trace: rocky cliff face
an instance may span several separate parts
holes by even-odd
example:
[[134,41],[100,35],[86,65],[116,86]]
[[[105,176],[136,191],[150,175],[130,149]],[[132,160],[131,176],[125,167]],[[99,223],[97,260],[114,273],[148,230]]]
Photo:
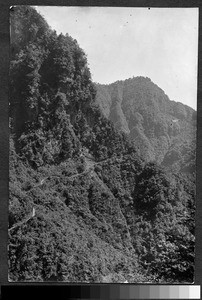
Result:
[[165,93],[155,84],[149,78],[137,77],[136,78],[128,79],[124,81],[118,81],[109,85],[96,85],[97,91],[96,102],[102,110],[106,117],[113,122],[116,128],[126,133],[134,142],[135,146],[139,149],[139,153],[148,161],[155,161],[166,166],[172,166],[178,169],[188,170],[193,171],[193,165],[187,166],[186,157],[190,151],[193,160],[194,156],[196,123],[196,112],[191,108],[178,102],[171,101]]

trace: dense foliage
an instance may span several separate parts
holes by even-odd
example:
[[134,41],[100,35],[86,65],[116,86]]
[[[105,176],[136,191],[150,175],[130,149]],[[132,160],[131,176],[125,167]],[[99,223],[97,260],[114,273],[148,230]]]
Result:
[[189,172],[193,173],[195,170],[195,156],[196,134],[196,112],[191,108],[178,102],[170,101],[167,95],[155,84],[149,78],[139,77],[135,77],[122,81],[118,81],[109,85],[104,85],[96,84],[97,90],[96,102],[102,110],[106,117],[114,123],[115,127],[127,133],[139,149],[139,153],[148,161],[155,161],[175,171]]
[[[195,203],[194,178],[189,174],[175,174],[139,156],[138,152],[125,133],[118,132],[97,106],[95,100],[96,91],[92,81],[85,54],[76,41],[67,35],[58,35],[50,29],[45,20],[31,7],[23,6],[14,8],[11,14],[10,119],[10,190],[9,213],[9,279],[13,281],[49,281],[88,282],[170,282],[192,282],[194,274],[194,219]],[[137,113],[137,118],[141,119],[141,115]]]

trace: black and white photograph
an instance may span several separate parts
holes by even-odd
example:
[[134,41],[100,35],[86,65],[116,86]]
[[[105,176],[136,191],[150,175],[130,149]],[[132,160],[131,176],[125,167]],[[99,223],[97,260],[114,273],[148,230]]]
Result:
[[8,282],[112,283],[142,283],[177,284],[194,283],[195,275],[196,154],[197,114],[198,35],[199,8],[80,6],[34,6],[19,5],[10,7],[10,58],[9,81],[9,171]]

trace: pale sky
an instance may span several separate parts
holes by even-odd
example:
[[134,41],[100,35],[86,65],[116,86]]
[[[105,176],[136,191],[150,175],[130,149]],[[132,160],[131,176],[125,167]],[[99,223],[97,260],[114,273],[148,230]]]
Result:
[[86,54],[91,72],[93,81],[105,84],[138,76],[143,76],[148,77],[161,88],[168,96],[172,100],[181,102],[196,109],[197,95],[197,71],[198,49],[198,8],[155,8],[95,7],[76,7],[38,6],[36,8],[44,17],[50,26],[59,33],[68,34],[75,39]]

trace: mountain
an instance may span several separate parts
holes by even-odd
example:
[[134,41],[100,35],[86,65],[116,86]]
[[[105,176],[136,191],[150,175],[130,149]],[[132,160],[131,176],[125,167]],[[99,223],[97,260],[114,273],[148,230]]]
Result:
[[175,174],[153,162],[148,162],[139,156],[137,149],[126,134],[117,130],[96,104],[96,90],[92,80],[85,53],[74,39],[68,35],[56,34],[36,10],[28,6],[16,6],[11,13],[11,53],[10,76],[10,115],[9,206],[8,251],[9,281],[56,281],[85,283],[102,282],[186,282],[192,282],[194,274],[194,224],[195,202],[195,181],[187,174]]
[[120,81],[107,85],[96,84],[97,92],[96,101],[105,116],[112,121],[116,128],[124,132],[134,141],[134,145],[139,149],[139,154],[143,156],[147,161],[155,161],[176,171],[194,172],[195,168],[195,154],[194,154],[196,142],[196,112],[191,108],[179,102],[171,101],[162,89],[161,89],[148,78],[142,77],[134,77],[124,81]]

